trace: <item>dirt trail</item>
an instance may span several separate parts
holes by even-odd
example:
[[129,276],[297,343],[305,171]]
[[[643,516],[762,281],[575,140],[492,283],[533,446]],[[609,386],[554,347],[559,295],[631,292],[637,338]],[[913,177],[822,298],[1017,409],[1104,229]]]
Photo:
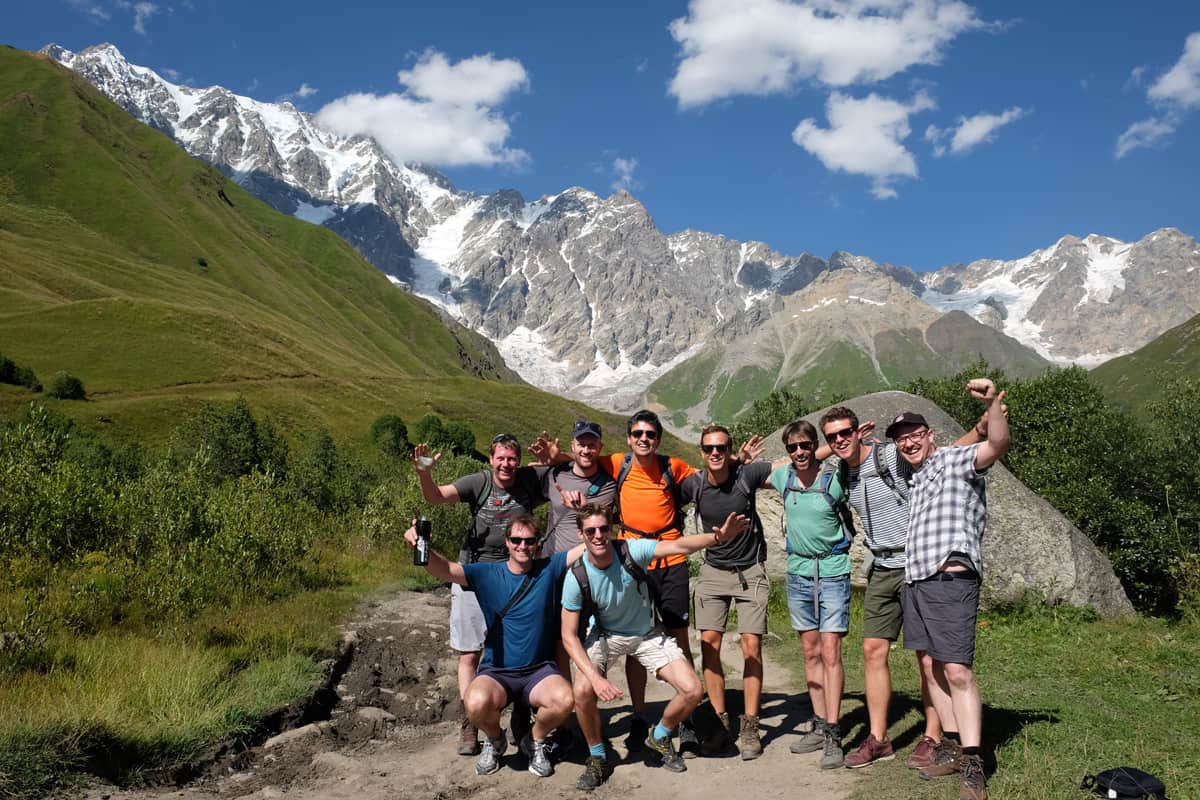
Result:
[[[528,791],[547,798],[580,798],[587,796],[573,787],[583,768],[572,760],[559,764],[554,775],[542,780],[527,772],[525,759],[511,747],[500,772],[480,778],[474,774],[474,759],[454,755],[458,726],[453,719],[454,665],[447,649],[448,594],[400,592],[368,606],[345,628],[355,647],[353,662],[338,688],[341,698],[330,720],[283,734],[243,754],[236,762],[212,766],[206,776],[186,786],[125,790],[96,785],[87,792],[89,800],[121,800],[241,798],[319,798],[333,800],[455,800],[462,798],[497,800]],[[689,800],[729,800],[750,789],[757,800],[801,796],[839,800],[848,796],[854,776],[848,769],[820,770],[818,753],[795,755],[788,750],[796,725],[809,714],[806,695],[798,693],[784,668],[767,660],[762,714],[765,752],[759,759],[744,762],[738,757],[689,759],[687,773],[675,774],[646,765],[639,754],[628,755],[625,738],[629,723],[627,700],[601,706],[605,729],[620,759],[609,782],[591,795],[601,799],[631,795],[666,797],[685,792]],[[725,661],[730,689],[740,688],[740,649],[736,635],[725,637]],[[659,713],[671,690],[652,680],[648,695],[650,716]]]

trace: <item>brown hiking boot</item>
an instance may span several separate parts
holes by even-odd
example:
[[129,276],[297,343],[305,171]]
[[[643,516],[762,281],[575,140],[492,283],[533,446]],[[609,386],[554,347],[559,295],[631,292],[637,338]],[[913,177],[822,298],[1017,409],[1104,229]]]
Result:
[[924,780],[931,780],[954,775],[960,773],[961,745],[943,738],[934,749],[931,764],[919,770],[919,777]]
[[480,753],[480,745],[478,739],[478,732],[475,726],[464,716],[460,723],[460,732],[459,741],[457,745],[457,754],[463,756],[473,756]]
[[960,800],[987,800],[988,795],[984,770],[981,755],[963,755],[960,760],[961,768],[961,775]]
[[891,760],[895,756],[892,744],[889,740],[880,741],[871,734],[861,744],[855,752],[845,757],[844,764],[847,768],[853,769],[860,768],[879,761]]
[[934,751],[938,743],[934,738],[925,735],[916,746],[910,755],[906,763],[907,768],[919,769],[931,765]]
[[750,715],[742,714],[740,718],[740,730],[737,744],[740,751],[742,760],[752,760],[762,755],[763,751],[761,742],[757,715]]

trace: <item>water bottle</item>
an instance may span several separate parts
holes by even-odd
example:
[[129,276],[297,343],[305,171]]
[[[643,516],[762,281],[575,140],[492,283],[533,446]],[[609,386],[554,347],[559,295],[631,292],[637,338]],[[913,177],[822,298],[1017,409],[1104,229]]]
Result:
[[414,549],[414,565],[420,566],[424,566],[428,565],[429,561],[431,538],[431,521],[427,518],[423,516],[418,518],[416,525],[417,539]]

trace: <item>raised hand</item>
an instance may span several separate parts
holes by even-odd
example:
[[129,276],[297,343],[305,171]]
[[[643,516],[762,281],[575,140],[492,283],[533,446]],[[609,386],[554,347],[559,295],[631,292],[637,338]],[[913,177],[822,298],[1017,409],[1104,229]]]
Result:
[[994,383],[991,379],[985,378],[977,378],[968,381],[966,388],[969,394],[977,399],[987,402],[991,402],[996,397],[996,388]]
[[744,464],[750,463],[759,458],[765,449],[765,440],[762,436],[755,434],[750,439],[743,443],[739,449],[738,457],[740,462]]
[[725,542],[737,537],[749,527],[750,523],[749,517],[731,512],[722,526],[713,526],[713,531],[718,542]]
[[560,493],[564,506],[570,509],[577,511],[583,508],[584,504],[584,493],[581,491],[563,490],[561,486],[556,483],[555,487]]
[[874,431],[876,427],[876,423],[873,421],[865,421],[860,424],[857,432],[862,439],[867,439]]
[[440,452],[430,455],[430,447],[425,443],[421,443],[414,446],[412,454],[412,459],[414,466],[417,470],[422,472],[430,470],[440,461],[441,456]]

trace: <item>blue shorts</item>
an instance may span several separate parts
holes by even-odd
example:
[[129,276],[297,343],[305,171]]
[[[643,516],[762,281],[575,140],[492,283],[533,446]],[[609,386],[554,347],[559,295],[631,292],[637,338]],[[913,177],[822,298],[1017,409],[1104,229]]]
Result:
[[485,676],[497,682],[505,691],[507,700],[506,705],[512,703],[519,698],[531,707],[530,694],[539,683],[547,678],[562,675],[555,662],[541,662],[527,667],[512,669],[499,669],[487,664],[481,664],[477,672],[477,676]]
[[786,590],[792,628],[798,631],[820,630],[820,632],[847,633],[850,614],[850,574],[819,579],[819,591],[820,619],[818,625],[814,605],[813,588],[814,582],[812,578],[788,573],[786,577]]

